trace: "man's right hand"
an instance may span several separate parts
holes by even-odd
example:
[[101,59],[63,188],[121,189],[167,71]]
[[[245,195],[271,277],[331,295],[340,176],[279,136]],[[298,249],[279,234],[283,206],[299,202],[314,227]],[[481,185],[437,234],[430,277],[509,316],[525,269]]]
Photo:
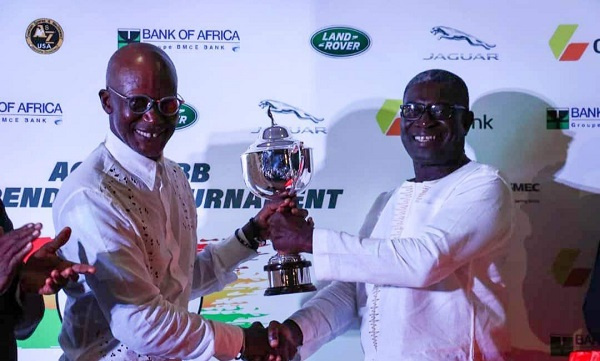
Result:
[[[296,194],[285,192],[281,194],[279,199],[265,202],[264,206],[253,219],[258,229],[260,238],[265,239],[270,239],[269,218],[276,213],[285,213],[300,217],[303,219],[308,216],[308,211],[297,207]],[[247,236],[251,236],[247,232],[248,230],[244,228],[244,232]]]
[[302,332],[299,327],[294,321],[287,320],[282,324],[276,321],[271,321],[267,329],[270,347],[275,350],[277,355],[273,354],[269,356],[269,361],[278,361],[286,359],[290,360],[294,358],[298,350],[298,347],[302,345],[303,339]]
[[269,346],[267,336],[267,331],[260,322],[255,322],[248,328],[243,328],[244,335],[243,350],[241,353],[241,359],[245,361],[261,361],[266,360],[269,355],[272,354],[271,348]]
[[302,342],[302,333],[296,323],[287,319],[283,325],[276,321],[271,321],[267,330],[260,322],[255,322],[248,328],[244,328],[244,345],[242,355],[242,360],[249,361],[287,361],[293,359],[297,352],[297,348]]
[[311,218],[305,220],[304,217],[298,216],[288,213],[278,213],[272,215],[269,219],[269,224],[270,238],[273,244],[274,249],[283,254],[295,254],[303,252],[312,253],[313,249],[313,236],[314,224]]
[[72,231],[69,227],[65,227],[53,240],[45,244],[30,257],[27,262],[20,271],[21,278],[20,283],[21,291],[28,293],[35,293],[47,295],[55,293],[65,286],[70,281],[77,281],[80,274],[91,274],[95,273],[95,267],[84,264],[78,264],[59,258],[56,253],[69,239]]
[[5,234],[1,226],[0,229],[0,294],[3,294],[10,286],[24,258],[32,250],[32,242],[40,236],[40,231],[43,226],[39,223],[29,223],[22,227]]

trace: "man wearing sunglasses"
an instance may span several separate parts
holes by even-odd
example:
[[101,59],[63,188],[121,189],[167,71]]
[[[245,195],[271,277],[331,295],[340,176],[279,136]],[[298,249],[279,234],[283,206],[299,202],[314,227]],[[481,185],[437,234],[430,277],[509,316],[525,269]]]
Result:
[[284,348],[302,345],[300,353],[303,359],[322,345],[344,332],[358,319],[361,325],[361,341],[366,360],[441,361],[509,361],[510,343],[506,321],[507,294],[501,271],[511,235],[513,206],[509,186],[495,168],[469,160],[464,151],[465,138],[474,120],[469,104],[468,91],[463,79],[445,70],[429,70],[415,76],[406,87],[401,112],[401,140],[413,162],[415,176],[390,192],[384,193],[376,200],[357,236],[331,230],[315,229],[303,219],[278,212],[269,219],[271,239],[275,248],[282,252],[308,252],[313,254],[313,265],[317,279],[333,281],[282,324],[273,321],[268,328],[271,347]]
[[[99,91],[102,108],[108,115],[111,130],[106,139],[64,182],[53,206],[53,215],[56,228],[69,223],[73,230],[72,242],[63,249],[63,255],[69,260],[82,260],[96,267],[96,273],[65,289],[68,297],[59,342],[64,351],[63,360],[171,360],[190,359],[207,360],[213,356],[222,359],[232,359],[242,352],[246,357],[255,354],[257,348],[268,348],[265,329],[257,325],[248,329],[208,320],[187,310],[188,300],[219,290],[236,279],[235,269],[241,262],[254,256],[267,227],[266,219],[279,209],[290,209],[289,199],[278,205],[269,205],[226,240],[209,245],[197,255],[197,217],[195,203],[189,183],[179,165],[163,156],[163,150],[175,130],[182,98],[177,93],[177,77],[175,67],[165,52],[151,44],[137,43],[121,48],[111,56],[106,75],[106,88]],[[295,209],[293,213],[301,215],[303,211]]]

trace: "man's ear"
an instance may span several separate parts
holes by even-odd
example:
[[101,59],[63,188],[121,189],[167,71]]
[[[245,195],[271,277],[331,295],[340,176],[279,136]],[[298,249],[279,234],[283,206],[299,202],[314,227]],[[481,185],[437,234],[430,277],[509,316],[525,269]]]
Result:
[[110,95],[107,89],[101,89],[98,94],[101,102],[102,107],[107,114],[111,114],[113,111],[112,105],[110,103]]
[[464,118],[463,119],[464,135],[466,136],[471,128],[473,124],[474,120],[474,114],[472,111],[468,111]]

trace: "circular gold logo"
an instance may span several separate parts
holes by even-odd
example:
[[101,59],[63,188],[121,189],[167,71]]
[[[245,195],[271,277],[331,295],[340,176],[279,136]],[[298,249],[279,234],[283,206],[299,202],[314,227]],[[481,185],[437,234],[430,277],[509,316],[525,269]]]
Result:
[[46,18],[42,18],[34,21],[27,28],[25,36],[27,42],[30,48],[34,51],[41,54],[50,54],[56,52],[61,46],[63,42],[63,31],[60,25],[54,20]]

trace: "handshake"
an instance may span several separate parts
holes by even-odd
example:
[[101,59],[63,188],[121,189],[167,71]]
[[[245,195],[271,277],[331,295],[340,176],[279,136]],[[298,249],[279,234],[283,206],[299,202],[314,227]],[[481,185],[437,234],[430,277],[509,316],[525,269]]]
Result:
[[[312,253],[312,238],[314,224],[311,218],[307,219],[308,213],[305,209],[296,208],[295,196],[286,194],[277,202],[268,202],[253,220],[262,239],[270,239],[275,250],[282,254],[297,254],[303,252]],[[270,322],[267,329],[259,322],[255,322],[248,328],[244,328],[244,344],[238,359],[256,361],[281,361],[290,360],[294,358],[300,345],[302,345],[303,337],[300,327],[293,320],[287,320],[282,323],[275,321]]]
[[251,235],[258,236],[263,239],[270,239],[275,250],[282,254],[312,253],[313,249],[313,234],[314,224],[312,218],[307,219],[308,213],[305,209],[297,208],[294,194],[283,193],[280,201],[273,201],[266,203],[262,210],[256,215],[251,223],[255,223],[258,229],[254,231],[248,230],[245,225],[243,230],[246,235]]
[[297,324],[291,320],[287,320],[282,323],[275,321],[270,322],[267,329],[259,322],[255,322],[248,328],[244,328],[244,342],[242,350],[238,358],[247,361],[281,361],[292,360],[295,356],[300,345],[302,345],[303,337],[302,332]]

